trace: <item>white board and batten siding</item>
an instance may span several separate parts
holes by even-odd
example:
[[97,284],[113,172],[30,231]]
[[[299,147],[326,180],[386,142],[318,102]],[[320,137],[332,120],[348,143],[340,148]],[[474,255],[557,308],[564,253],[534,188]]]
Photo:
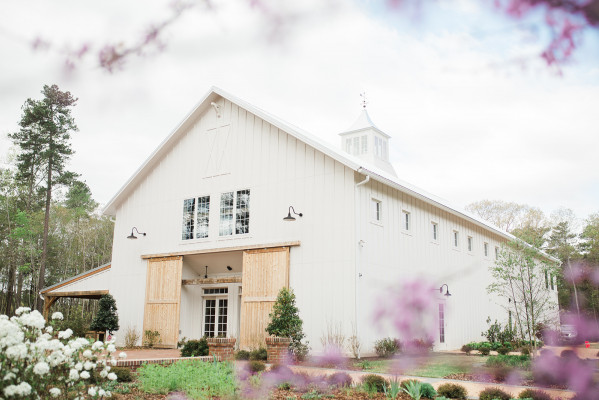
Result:
[[[359,262],[362,275],[358,287],[358,297],[360,306],[361,326],[372,324],[371,311],[380,306],[382,288],[398,288],[403,280],[421,276],[438,287],[446,283],[452,295],[447,297],[432,293],[431,297],[438,303],[443,303],[445,310],[445,343],[439,343],[439,335],[435,339],[437,349],[456,349],[466,342],[483,340],[479,333],[487,329],[487,317],[507,323],[507,313],[500,305],[504,300],[488,294],[486,289],[492,279],[489,269],[495,262],[495,247],[501,246],[505,239],[490,231],[403,192],[372,180],[359,188],[360,209],[366,212],[367,216],[360,218],[357,230],[357,240],[364,240]],[[362,338],[367,344],[367,352],[372,343],[380,337],[393,336],[394,332],[382,332],[374,330],[362,330]],[[382,202],[382,218],[380,222],[373,221],[372,204],[373,199]],[[410,229],[405,231],[403,211],[410,212]],[[438,239],[433,241],[432,228],[433,221],[438,225]],[[459,241],[457,249],[453,242],[453,231],[459,232]],[[557,290],[548,293],[549,297],[557,303]],[[472,251],[468,251],[468,236],[473,238]],[[488,243],[488,256],[484,255],[484,242]]]
[[[141,255],[298,241],[302,244],[291,248],[289,281],[296,294],[305,330],[314,343],[324,332],[327,321],[342,325],[349,332],[354,313],[354,171],[220,96],[215,102],[220,106],[221,118],[217,117],[213,108],[209,108],[187,125],[186,131],[154,165],[128,196],[117,206],[111,281],[111,292],[116,297],[123,329],[134,325],[140,333],[142,327],[146,276],[146,260],[142,260]],[[249,234],[218,237],[220,193],[248,189],[251,193]],[[208,239],[181,240],[183,199],[210,195],[210,233]],[[283,221],[290,205],[305,216],[291,223]],[[197,330],[182,319],[180,335],[189,337]],[[126,239],[133,226],[148,234],[135,240]]]

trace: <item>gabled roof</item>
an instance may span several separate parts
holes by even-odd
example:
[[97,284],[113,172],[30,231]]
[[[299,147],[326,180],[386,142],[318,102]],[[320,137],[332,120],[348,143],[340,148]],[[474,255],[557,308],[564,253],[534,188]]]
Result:
[[[467,220],[508,240],[518,240],[516,237],[475,216],[452,205],[446,200],[431,194],[353,156],[339,149],[332,147],[321,139],[299,128],[294,126],[247,102],[234,96],[219,88],[213,86],[203,98],[147,159],[141,166],[108,203],[102,212],[107,215],[115,215],[118,206],[135,188],[174,145],[200,115],[219,97],[226,99],[290,135],[359,173],[367,175],[373,179],[407,193],[426,202]],[[372,122],[365,109],[354,125],[363,127],[357,130],[371,127],[382,133]],[[543,253],[549,259],[559,263],[555,258]]]

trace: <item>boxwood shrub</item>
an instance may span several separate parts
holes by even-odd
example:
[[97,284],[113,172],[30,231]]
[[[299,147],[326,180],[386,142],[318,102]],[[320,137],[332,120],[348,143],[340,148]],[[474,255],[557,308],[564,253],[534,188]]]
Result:
[[383,377],[374,374],[370,374],[362,377],[362,381],[363,385],[373,389],[381,393],[385,391],[385,389],[389,389],[389,384]]
[[441,385],[437,388],[437,392],[439,396],[443,396],[450,399],[458,399],[463,400],[467,398],[467,391],[465,387],[461,385],[457,384],[450,383],[446,383]]
[[511,396],[506,392],[498,388],[487,388],[485,389],[479,393],[479,399],[482,400],[510,400]]

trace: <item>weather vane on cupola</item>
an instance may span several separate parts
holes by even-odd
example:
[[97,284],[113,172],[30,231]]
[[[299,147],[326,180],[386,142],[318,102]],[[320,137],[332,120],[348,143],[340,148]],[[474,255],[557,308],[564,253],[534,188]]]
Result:
[[360,92],[360,97],[362,97],[362,106],[365,110],[368,103],[367,99],[366,98],[366,94],[367,93],[363,92],[361,94]]

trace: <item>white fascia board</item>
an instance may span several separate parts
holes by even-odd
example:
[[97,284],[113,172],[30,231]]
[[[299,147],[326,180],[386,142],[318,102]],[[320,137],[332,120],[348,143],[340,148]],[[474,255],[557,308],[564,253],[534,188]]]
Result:
[[382,171],[375,171],[371,168],[360,167],[357,171],[362,174],[369,176],[373,179],[401,191],[409,194],[425,202],[433,205],[441,209],[468,221],[484,229],[491,231],[500,236],[511,241],[516,241],[524,245],[529,248],[537,250],[541,254],[549,260],[561,264],[560,260],[536,248],[528,243],[505,231],[465,211],[460,210],[456,207],[451,205],[447,201],[426,192],[406,182],[401,181],[396,178],[386,177],[386,173]]
[[391,136],[390,136],[376,127],[375,126],[371,126],[369,127],[365,127],[340,133],[339,132],[339,136],[344,136],[355,133],[359,132],[364,131],[372,130],[378,133],[384,137],[391,140]]

